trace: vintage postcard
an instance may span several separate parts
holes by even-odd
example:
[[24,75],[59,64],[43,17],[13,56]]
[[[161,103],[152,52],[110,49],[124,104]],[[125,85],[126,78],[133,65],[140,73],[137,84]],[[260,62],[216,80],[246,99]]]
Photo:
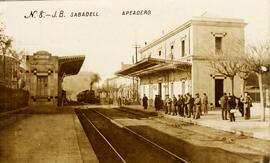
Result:
[[45,1],[0,1],[0,162],[7,163],[20,162],[64,162],[99,162],[103,163],[124,162],[148,163],[159,162],[163,163],[178,162],[201,163],[237,163],[247,162],[270,163],[270,0],[264,0],[202,0],[117,0],[113,1],[105,0],[63,0]]

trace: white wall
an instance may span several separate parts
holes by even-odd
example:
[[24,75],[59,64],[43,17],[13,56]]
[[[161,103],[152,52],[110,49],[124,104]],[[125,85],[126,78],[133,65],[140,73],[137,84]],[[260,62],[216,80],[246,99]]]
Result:
[[215,55],[215,38],[212,33],[226,33],[226,35],[222,37],[222,49],[225,54],[228,53],[236,53],[243,52],[244,48],[244,29],[240,27],[233,27],[227,26],[223,27],[215,26],[201,26],[203,25],[198,26],[194,25],[196,26],[193,26],[193,48],[192,46],[193,51],[193,55]]
[[182,90],[181,92],[182,88],[182,85],[181,87],[182,82],[181,81],[178,81],[174,82],[174,92],[175,96],[179,96],[177,95],[182,94]]
[[[215,84],[214,80],[209,74],[215,74],[213,70],[210,67],[209,62],[206,57],[207,56],[215,55],[215,38],[214,34],[224,33],[222,41],[222,48],[224,53],[232,53],[234,54],[243,52],[244,48],[244,25],[240,23],[234,23],[230,20],[227,22],[217,22],[213,21],[209,22],[194,22],[191,26],[150,48],[142,53],[143,56],[148,56],[150,53],[152,57],[168,59],[168,56],[171,52],[170,46],[174,44],[173,54],[174,52],[174,59],[189,60],[193,63],[192,64],[191,76],[186,74],[179,70],[172,75],[171,76],[172,72],[162,75],[162,98],[164,99],[166,94],[172,95],[173,94],[177,95],[179,94],[190,93],[193,95],[196,93],[206,93],[209,97],[209,102],[214,103],[215,97]],[[241,89],[242,80],[237,76],[235,79],[235,95],[240,95]],[[231,82],[228,78],[224,80],[224,92],[231,92]],[[181,58],[181,41],[185,39],[185,51],[188,57]],[[150,75],[147,76],[152,80],[156,82],[159,77]],[[161,48],[162,52],[162,56],[158,56],[158,52]],[[182,92],[182,81],[184,81],[184,92]],[[171,87],[171,82],[173,82],[173,89],[173,93]],[[153,95],[158,94],[157,89],[155,94],[153,90]],[[151,82],[144,80],[145,84]],[[169,80],[169,86],[166,85]]]
[[[169,59],[169,55],[173,53],[174,58],[177,59],[181,58],[181,41],[184,40],[185,40],[185,51],[186,55],[188,55],[190,51],[190,36],[192,32],[191,33],[190,28],[187,28],[173,36],[149,49],[145,51],[141,54],[143,58],[149,56],[150,54],[152,58],[158,58],[165,59]],[[160,56],[158,55],[159,51],[160,50],[162,51],[162,55]],[[171,51],[171,45],[173,45],[174,46],[173,51]]]

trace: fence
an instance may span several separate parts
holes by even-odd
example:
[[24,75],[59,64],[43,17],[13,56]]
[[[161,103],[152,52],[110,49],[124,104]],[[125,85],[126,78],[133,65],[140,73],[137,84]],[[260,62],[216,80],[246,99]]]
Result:
[[29,95],[28,91],[27,91],[20,89],[14,89],[5,87],[0,85],[0,112],[4,112],[13,110],[18,109],[22,107],[24,107],[28,105],[28,101]]

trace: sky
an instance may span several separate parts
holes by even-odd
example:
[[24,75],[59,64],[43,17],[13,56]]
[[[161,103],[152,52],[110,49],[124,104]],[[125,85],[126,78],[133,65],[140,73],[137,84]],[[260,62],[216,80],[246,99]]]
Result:
[[[162,35],[162,31],[167,32],[174,29],[189,20],[194,16],[200,16],[206,12],[209,15],[230,18],[237,18],[244,19],[248,24],[245,29],[245,34],[246,42],[254,42],[268,38],[270,29],[269,24],[269,8],[270,0],[176,0],[114,0],[113,2],[109,0],[91,0],[87,1],[22,1],[24,2],[10,1],[0,2],[0,20],[5,24],[8,35],[12,36],[14,40],[13,47],[19,51],[24,49],[31,54],[40,50],[45,50],[54,55],[62,56],[71,55],[85,55],[86,59],[80,71],[90,71],[99,73],[103,80],[108,77],[111,77],[121,66],[121,62],[128,63],[132,63],[132,56],[135,52],[133,46],[136,42],[142,46],[145,42],[150,42],[158,38]],[[66,16],[63,18],[23,18],[31,12],[35,10],[40,11],[42,10],[49,14],[63,10]],[[99,16],[95,17],[70,17],[70,12],[88,12],[98,12]],[[151,10],[151,15],[122,15],[122,11],[128,11],[130,10]]]

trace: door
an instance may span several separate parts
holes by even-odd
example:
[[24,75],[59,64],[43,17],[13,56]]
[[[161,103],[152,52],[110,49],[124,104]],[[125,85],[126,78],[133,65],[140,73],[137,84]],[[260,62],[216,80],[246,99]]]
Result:
[[222,97],[224,92],[223,91],[224,84],[223,81],[225,80],[221,79],[215,79],[215,105],[216,107],[220,107],[220,106],[219,102],[218,102],[221,97]]
[[48,76],[37,76],[37,96],[42,97],[46,97],[47,99],[48,93]]
[[171,86],[170,90],[171,88],[170,94],[171,98],[174,94],[174,83],[171,83],[170,87]]
[[161,98],[162,96],[162,84],[160,83],[158,83],[158,94]]
[[182,95],[186,94],[186,92],[185,89],[186,91],[185,81],[182,81]]

